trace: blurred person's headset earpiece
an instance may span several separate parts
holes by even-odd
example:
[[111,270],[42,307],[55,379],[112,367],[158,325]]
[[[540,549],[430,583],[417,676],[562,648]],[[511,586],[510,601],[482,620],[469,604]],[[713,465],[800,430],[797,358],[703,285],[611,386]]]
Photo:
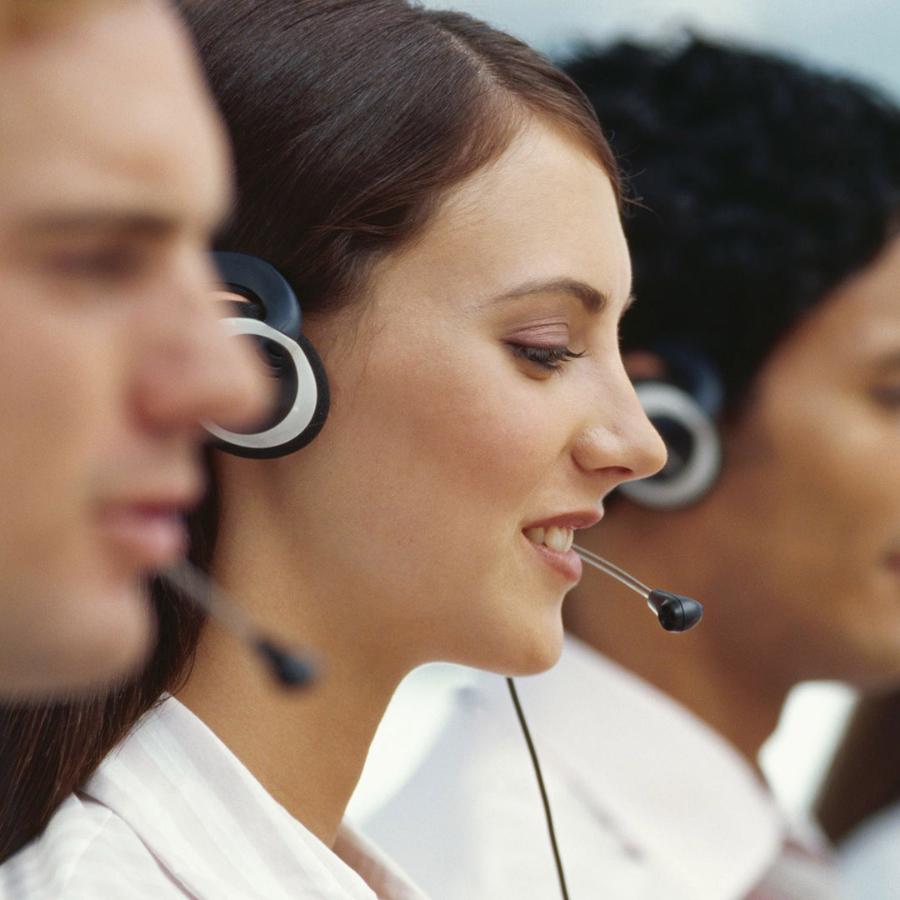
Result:
[[666,368],[664,377],[635,380],[635,389],[646,414],[665,442],[668,453],[667,463],[661,471],[652,477],[623,484],[618,490],[632,501],[646,507],[657,509],[678,509],[694,504],[707,494],[715,484],[722,466],[722,443],[716,420],[723,404],[723,386],[717,370],[702,353],[677,345],[661,345],[649,351],[661,358]]
[[228,453],[249,458],[273,458],[290,454],[311,442],[324,425],[329,409],[329,387],[323,364],[317,352],[301,332],[302,316],[300,303],[286,278],[271,264],[257,257],[234,252],[218,252],[211,254],[225,288],[249,301],[235,304],[235,316],[224,320],[233,335],[252,335],[260,344],[265,358],[278,383],[276,406],[265,422],[248,432],[234,432],[208,422],[204,425],[214,439],[213,445]]

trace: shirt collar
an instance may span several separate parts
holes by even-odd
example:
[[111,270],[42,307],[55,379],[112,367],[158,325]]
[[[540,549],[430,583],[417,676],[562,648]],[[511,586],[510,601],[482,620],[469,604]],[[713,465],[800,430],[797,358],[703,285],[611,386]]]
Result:
[[310,898],[348,898],[374,900],[373,889],[389,900],[411,900],[422,896],[400,873],[345,827],[335,848],[348,859],[344,862],[271,797],[240,761],[203,722],[175,698],[168,697],[142,719],[128,737],[106,758],[82,792],[108,807],[137,833],[166,870],[192,894],[201,897],[237,896],[273,899],[295,897],[299,889]]
[[725,739],[667,695],[572,637],[568,637],[560,663],[546,674],[517,680],[526,712],[538,740],[579,785],[585,800],[613,817],[633,843],[681,882],[698,886],[694,897],[709,896],[709,885],[720,885],[722,897],[737,895],[761,876],[780,850],[785,826],[772,798],[751,767]]

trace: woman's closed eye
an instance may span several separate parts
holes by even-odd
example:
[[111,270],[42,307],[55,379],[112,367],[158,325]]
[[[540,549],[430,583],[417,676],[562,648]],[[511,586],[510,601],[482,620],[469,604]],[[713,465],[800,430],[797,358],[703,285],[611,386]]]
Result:
[[560,368],[569,360],[583,357],[586,351],[577,352],[566,346],[536,346],[512,342],[508,342],[507,344],[514,356],[535,364],[549,370],[556,370]]

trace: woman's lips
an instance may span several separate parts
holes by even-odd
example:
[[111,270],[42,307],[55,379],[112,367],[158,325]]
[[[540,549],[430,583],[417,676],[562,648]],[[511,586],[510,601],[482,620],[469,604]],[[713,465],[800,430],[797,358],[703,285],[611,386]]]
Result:
[[118,554],[123,555],[131,565],[143,570],[148,570],[167,566],[183,556],[188,544],[182,508],[176,506],[144,504],[124,504],[107,506],[100,515],[100,525],[102,533]]
[[529,528],[524,530],[523,534],[527,542],[548,566],[568,580],[577,583],[582,576],[582,563],[580,557],[571,549],[574,536],[574,529],[552,526],[548,528]]
[[590,509],[560,514],[545,518],[523,528],[522,533],[528,543],[540,556],[543,562],[569,581],[576,583],[582,578],[582,560],[572,548],[576,529],[590,528],[599,522],[604,514],[600,505]]

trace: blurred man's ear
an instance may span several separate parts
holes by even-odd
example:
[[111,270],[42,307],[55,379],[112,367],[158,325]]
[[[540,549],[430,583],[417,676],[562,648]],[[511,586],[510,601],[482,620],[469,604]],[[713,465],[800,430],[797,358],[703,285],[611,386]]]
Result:
[[658,354],[643,350],[636,350],[623,353],[623,361],[627,373],[632,380],[647,379],[664,380],[668,372],[668,367],[665,362]]

